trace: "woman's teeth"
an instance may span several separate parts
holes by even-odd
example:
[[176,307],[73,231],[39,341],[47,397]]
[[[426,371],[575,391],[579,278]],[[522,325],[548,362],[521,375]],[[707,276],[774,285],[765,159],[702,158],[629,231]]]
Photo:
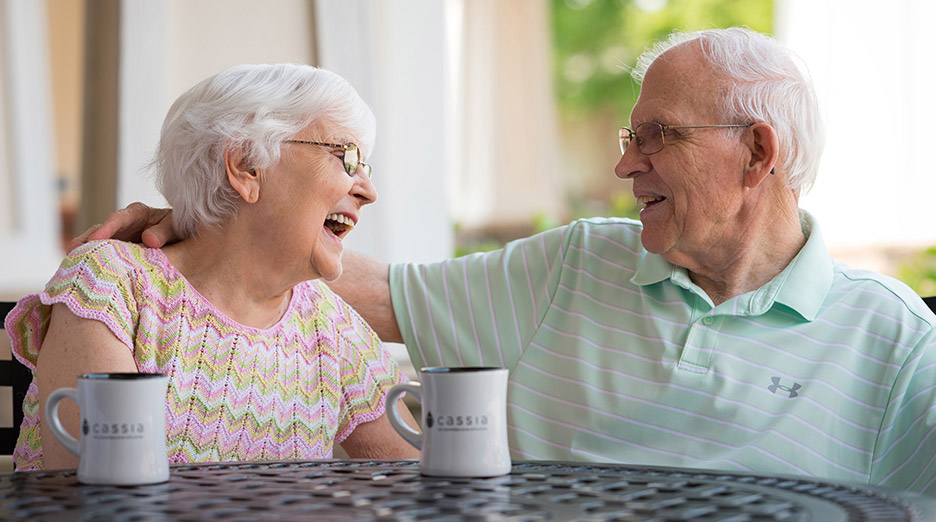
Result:
[[343,232],[348,232],[354,228],[354,223],[352,219],[342,214],[333,213],[326,216],[324,225],[337,235],[339,235]]
[[336,221],[344,224],[349,226],[353,228],[354,224],[352,219],[341,214],[333,213],[335,214],[330,214],[326,216],[326,220]]

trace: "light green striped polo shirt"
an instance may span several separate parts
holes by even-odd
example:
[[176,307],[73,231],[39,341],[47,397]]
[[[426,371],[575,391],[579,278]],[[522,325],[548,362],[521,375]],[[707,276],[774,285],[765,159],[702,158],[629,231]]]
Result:
[[426,265],[392,264],[390,274],[394,311],[415,366],[494,365],[511,369],[508,393],[509,442],[514,459],[580,460],[800,475],[925,491],[936,495],[936,342],[933,337],[936,317],[908,287],[890,277],[833,263],[812,216],[800,212],[807,243],[788,267],[762,288],[715,305],[684,271],[640,247],[641,223],[625,219],[588,219],[508,244],[504,249]]

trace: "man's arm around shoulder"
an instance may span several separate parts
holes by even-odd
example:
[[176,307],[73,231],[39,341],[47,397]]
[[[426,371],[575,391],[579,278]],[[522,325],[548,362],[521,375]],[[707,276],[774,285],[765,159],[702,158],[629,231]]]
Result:
[[360,314],[385,342],[403,342],[392,305],[389,280],[389,264],[360,254],[346,251],[342,257],[343,272],[341,277],[334,281],[328,282],[329,287],[338,294]]

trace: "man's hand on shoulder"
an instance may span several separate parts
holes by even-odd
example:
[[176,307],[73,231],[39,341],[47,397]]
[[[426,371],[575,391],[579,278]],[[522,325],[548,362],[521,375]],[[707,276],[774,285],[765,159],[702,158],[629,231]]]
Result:
[[124,208],[111,213],[103,223],[94,225],[70,242],[68,246],[68,252],[89,241],[108,239],[110,238],[140,243],[152,248],[158,248],[168,243],[179,240],[172,229],[171,209],[156,209],[139,202],[134,202]]

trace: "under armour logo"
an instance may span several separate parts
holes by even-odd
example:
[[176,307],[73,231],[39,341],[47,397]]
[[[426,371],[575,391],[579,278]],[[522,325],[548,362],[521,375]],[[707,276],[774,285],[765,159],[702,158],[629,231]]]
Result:
[[772,393],[776,393],[778,389],[789,393],[788,398],[793,398],[798,395],[797,390],[802,387],[800,384],[794,382],[792,387],[784,386],[780,384],[780,377],[775,376],[770,378],[773,384],[767,387]]

